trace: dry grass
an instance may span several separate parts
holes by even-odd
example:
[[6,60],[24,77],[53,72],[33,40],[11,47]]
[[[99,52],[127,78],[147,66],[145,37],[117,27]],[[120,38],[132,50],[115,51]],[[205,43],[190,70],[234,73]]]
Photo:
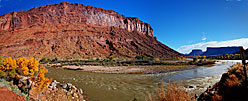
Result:
[[237,75],[232,74],[228,77],[230,78],[227,78],[225,83],[224,84],[225,86],[230,88],[234,86],[236,86],[240,84],[241,84],[241,83],[237,77],[235,76]]
[[239,62],[238,64],[232,66],[228,71],[228,76],[225,80],[224,85],[228,87],[238,86],[239,85],[243,82],[245,77],[244,78],[243,68],[243,64],[242,66]]
[[223,100],[221,95],[217,94],[216,94],[211,97],[212,101],[219,101]]
[[187,92],[186,91],[183,86],[182,86],[175,84],[169,83],[168,88],[167,86],[167,91],[166,93],[164,89],[163,82],[160,87],[160,89],[157,85],[156,90],[156,94],[158,95],[153,95],[149,94],[148,97],[149,98],[145,100],[148,101],[189,101],[193,100],[194,101],[194,97],[192,100],[189,93]]
[[230,69],[229,67],[228,74],[232,74],[236,73],[237,70],[242,69],[241,67],[243,67],[242,64],[238,63],[239,64],[233,65]]

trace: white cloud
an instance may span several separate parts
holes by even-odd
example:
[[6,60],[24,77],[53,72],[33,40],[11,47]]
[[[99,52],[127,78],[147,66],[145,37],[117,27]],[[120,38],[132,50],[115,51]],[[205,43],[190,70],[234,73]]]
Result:
[[202,40],[206,40],[208,38],[204,37],[203,36]]
[[192,49],[203,49],[201,50],[206,51],[206,47],[219,47],[234,46],[243,46],[245,49],[248,48],[248,38],[242,38],[238,39],[225,41],[221,41],[217,42],[219,41],[204,42],[190,45],[185,45],[178,48],[177,51],[181,52],[182,53],[187,53],[191,52]]
[[203,41],[207,40],[206,36],[206,32],[202,32],[203,35],[202,38]]

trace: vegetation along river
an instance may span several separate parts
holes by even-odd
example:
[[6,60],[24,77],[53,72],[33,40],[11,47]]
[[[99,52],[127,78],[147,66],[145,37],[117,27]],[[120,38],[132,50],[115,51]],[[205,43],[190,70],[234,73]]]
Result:
[[226,72],[230,66],[236,63],[238,61],[228,61],[230,62],[221,63],[211,67],[200,67],[192,69],[181,71],[171,72],[167,73],[149,74],[111,74],[95,73],[85,72],[81,71],[67,70],[56,68],[46,67],[50,70],[48,71],[47,76],[55,79],[60,82],[69,82],[78,87],[83,89],[87,95],[88,99],[91,101],[131,101],[135,98],[139,101],[144,101],[148,94],[149,93],[155,93],[155,87],[163,81],[165,86],[168,85],[168,81],[174,82],[176,81],[183,85],[188,90],[190,90],[199,95],[201,93],[209,86],[212,85],[220,79],[222,73]]

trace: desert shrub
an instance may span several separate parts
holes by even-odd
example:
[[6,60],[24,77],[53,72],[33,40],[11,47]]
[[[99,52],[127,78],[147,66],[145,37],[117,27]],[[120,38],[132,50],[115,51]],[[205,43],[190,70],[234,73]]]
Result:
[[46,62],[46,58],[42,58],[41,60],[40,58],[40,62]]
[[55,58],[51,60],[53,62],[58,61],[58,58]]
[[153,95],[149,94],[148,99],[145,100],[148,101],[190,101],[195,99],[191,99],[191,98],[188,92],[186,92],[186,91],[183,86],[182,86],[175,84],[169,83],[168,88],[167,86],[167,90],[166,93],[164,89],[163,82],[160,87],[160,89],[157,85],[156,90],[156,94],[158,95]]
[[109,61],[113,61],[114,57],[113,59],[113,56],[109,56],[108,59]]
[[135,58],[139,60],[143,59],[141,58],[143,57],[139,55],[138,54]]
[[101,60],[98,58],[95,60],[98,62]]
[[134,58],[140,60],[148,60],[153,61],[155,59],[153,57],[149,57],[142,55],[138,55]]
[[88,56],[88,60],[92,60],[92,57],[90,56]]
[[148,57],[146,56],[142,59],[144,60],[148,60],[153,61],[155,59],[152,57]]
[[239,63],[237,64],[230,67],[232,68],[229,68],[228,73],[230,74],[234,74],[239,68],[240,70],[241,64]]
[[48,62],[52,61],[50,60],[52,59],[47,59]]
[[229,75],[229,76],[226,80],[226,82],[224,82],[224,85],[229,88],[231,88],[231,87],[240,85],[241,83],[238,78],[237,78],[235,74],[233,74]]

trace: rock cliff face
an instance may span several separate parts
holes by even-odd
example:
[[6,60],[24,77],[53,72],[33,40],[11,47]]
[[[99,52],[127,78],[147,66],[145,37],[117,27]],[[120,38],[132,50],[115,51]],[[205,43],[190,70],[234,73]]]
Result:
[[0,55],[5,56],[22,57],[20,56],[32,57],[34,56],[40,58],[51,58],[55,57],[62,58],[83,58],[91,56],[92,57],[106,57],[110,56],[123,57],[134,57],[137,55],[143,55],[155,57],[172,57],[181,56],[183,55],[162,44],[153,37],[153,30],[149,24],[145,23],[134,17],[126,17],[113,11],[95,7],[82,5],[83,4],[63,2],[61,3],[39,7],[35,7],[28,11],[19,11],[6,14],[0,17]]
[[0,18],[0,30],[9,31],[13,31],[17,29],[24,28],[28,28],[34,26],[41,26],[51,24],[49,25],[70,24],[84,24],[98,26],[110,27],[114,27],[124,29],[126,29],[130,32],[135,31],[142,34],[146,34],[150,36],[153,36],[153,30],[150,25],[139,20],[138,18],[134,17],[126,17],[115,12],[111,10],[105,10],[101,8],[97,8],[95,7],[82,5],[77,3],[73,3],[71,4],[67,2],[63,2],[63,3],[53,5],[49,5],[41,7],[35,7],[28,11],[22,11],[10,13],[6,14]]

